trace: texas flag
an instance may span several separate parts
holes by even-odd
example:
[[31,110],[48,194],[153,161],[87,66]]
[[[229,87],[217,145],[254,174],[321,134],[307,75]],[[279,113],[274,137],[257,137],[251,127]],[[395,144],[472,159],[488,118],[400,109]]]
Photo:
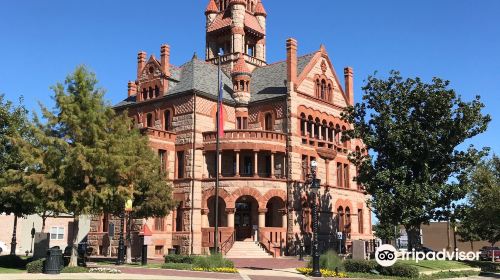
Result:
[[218,73],[219,77],[218,76],[219,81],[219,85],[218,102],[218,115],[217,113],[218,121],[218,136],[223,138],[224,134],[224,122],[223,103],[223,90],[222,73],[219,65]]

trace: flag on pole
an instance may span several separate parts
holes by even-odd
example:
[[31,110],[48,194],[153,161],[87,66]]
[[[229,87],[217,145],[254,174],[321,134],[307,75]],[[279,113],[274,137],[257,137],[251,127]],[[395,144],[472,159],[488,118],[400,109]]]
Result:
[[224,122],[223,101],[223,88],[222,73],[220,63],[219,61],[218,70],[219,89],[218,96],[218,115],[217,113],[218,121],[218,136],[223,138],[224,134]]

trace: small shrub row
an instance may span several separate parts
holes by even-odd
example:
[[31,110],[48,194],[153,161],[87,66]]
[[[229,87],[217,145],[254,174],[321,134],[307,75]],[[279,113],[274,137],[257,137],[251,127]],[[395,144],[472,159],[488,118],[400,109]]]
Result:
[[195,267],[191,270],[196,271],[206,271],[211,272],[228,273],[238,273],[238,270],[235,268],[227,268],[229,267],[223,268],[225,267],[219,268],[211,268],[207,269],[196,267]]
[[373,270],[377,270],[378,264],[373,260],[358,260],[348,259],[350,260],[345,260],[344,263],[345,271],[350,272],[369,273]]
[[43,273],[45,260],[46,259],[42,258],[31,262],[27,264],[26,263],[26,267],[27,273],[37,274],[38,273]]
[[[329,270],[334,271],[338,270],[339,271],[344,271],[344,268],[343,261],[334,250],[330,250],[320,256],[320,268]],[[308,268],[312,268],[312,259],[311,259],[308,264]]]
[[89,269],[85,267],[82,267],[78,266],[76,267],[64,267],[61,271],[61,273],[85,273],[89,272]]
[[379,267],[378,272],[379,270],[381,274],[389,276],[393,276],[411,278],[418,278],[419,276],[419,272],[417,268],[416,267],[404,264],[399,264],[397,263],[392,266],[388,267]]
[[213,254],[215,255],[205,256],[201,256],[195,257],[194,263],[193,263],[195,267],[202,268],[208,270],[208,269],[221,268],[234,268],[234,263],[231,261],[225,258],[220,254]]
[[184,263],[191,264],[195,262],[196,256],[188,255],[166,255],[165,258],[165,263]]
[[170,262],[172,263],[166,263],[162,264],[161,268],[164,269],[185,270],[191,270],[192,268],[192,264],[186,263],[174,263]]
[[0,256],[0,267],[5,268],[21,269],[25,269],[26,265],[26,264],[30,261],[26,259],[22,259],[21,257],[13,255],[3,255],[5,256]]

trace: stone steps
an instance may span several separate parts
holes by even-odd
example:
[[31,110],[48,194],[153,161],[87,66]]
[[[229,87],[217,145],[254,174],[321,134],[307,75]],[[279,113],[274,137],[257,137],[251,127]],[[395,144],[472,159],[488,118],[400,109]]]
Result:
[[272,258],[272,256],[267,253],[264,249],[260,247],[260,245],[252,241],[236,241],[233,246],[232,248],[226,255],[227,258]]

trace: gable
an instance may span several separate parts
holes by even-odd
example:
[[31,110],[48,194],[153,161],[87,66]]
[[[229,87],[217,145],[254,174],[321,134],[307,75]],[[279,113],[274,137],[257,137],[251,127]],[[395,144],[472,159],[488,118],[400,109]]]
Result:
[[160,78],[162,77],[164,73],[161,69],[160,63],[153,57],[155,56],[151,56],[149,60],[147,62],[142,70],[140,80],[151,80],[155,79]]
[[348,100],[341,85],[335,70],[323,46],[314,56],[304,68],[297,78],[296,89],[298,92],[315,97],[316,95],[316,79],[324,79],[333,86],[332,93],[332,104],[341,107],[345,107],[349,105]]

